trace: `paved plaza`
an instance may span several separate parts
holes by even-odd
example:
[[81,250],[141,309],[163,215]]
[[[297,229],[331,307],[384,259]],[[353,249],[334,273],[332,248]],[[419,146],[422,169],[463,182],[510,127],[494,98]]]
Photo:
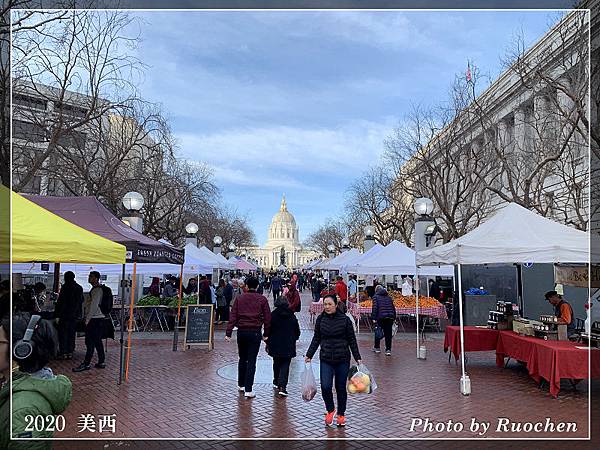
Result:
[[[492,426],[485,436],[506,438],[525,437],[586,437],[588,433],[588,382],[580,384],[576,391],[564,380],[558,400],[551,397],[547,389],[539,389],[524,368],[513,362],[505,369],[496,367],[494,353],[486,352],[469,354],[468,371],[472,381],[472,395],[465,397],[459,394],[460,366],[450,361],[443,351],[443,334],[437,333],[427,335],[427,360],[416,360],[414,334],[400,334],[395,338],[392,357],[372,353],[371,333],[363,330],[359,336],[359,346],[365,363],[373,373],[379,387],[372,395],[350,396],[347,414],[348,426],[344,429],[323,427],[324,408],[320,393],[308,404],[301,399],[299,374],[304,364],[299,356],[293,364],[288,398],[282,399],[275,395],[271,385],[270,359],[261,347],[255,390],[257,397],[249,401],[238,393],[235,372],[237,357],[235,342],[228,343],[223,340],[223,331],[217,331],[214,351],[196,349],[172,352],[171,334],[153,333],[134,339],[129,381],[120,386],[116,385],[119,349],[118,341],[108,342],[108,368],[75,374],[70,372],[75,362],[54,362],[53,367],[57,372],[66,374],[73,380],[73,400],[65,413],[66,429],[55,437],[101,438],[106,437],[129,438],[288,438],[304,440],[310,438],[470,438],[476,435],[468,430],[438,432],[417,427],[411,432],[411,420],[429,418],[433,423],[453,421],[468,425],[472,419],[491,422]],[[555,433],[498,433],[494,428],[500,416],[515,422],[544,422],[547,416],[554,422],[576,422],[577,431],[566,436]],[[116,434],[77,432],[77,422],[82,413],[98,415],[116,414]],[[297,354],[303,355],[313,334],[306,306],[309,300],[305,292],[300,317],[302,333]],[[75,363],[82,357],[83,342],[79,342]],[[297,441],[289,448],[297,448],[304,441]],[[135,448],[135,443],[121,444],[128,447]],[[221,448],[226,448],[227,442],[220,442]],[[176,448],[187,448],[188,442]],[[599,388],[596,380],[592,388]]]

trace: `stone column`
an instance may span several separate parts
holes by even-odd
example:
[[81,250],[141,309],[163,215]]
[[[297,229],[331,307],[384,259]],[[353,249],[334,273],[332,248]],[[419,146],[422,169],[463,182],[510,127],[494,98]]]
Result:
[[505,120],[500,120],[497,124],[497,134],[496,138],[497,140],[496,145],[501,149],[504,154],[509,150],[508,148],[509,144],[508,125]]
[[535,126],[538,130],[535,130],[536,135],[533,139],[538,139],[540,138],[545,139],[548,134],[549,117],[548,119],[548,101],[545,93],[539,93],[534,96],[534,120]]
[[519,106],[514,112],[514,144],[516,151],[522,151],[526,150],[527,123],[526,122],[526,108],[523,106]]

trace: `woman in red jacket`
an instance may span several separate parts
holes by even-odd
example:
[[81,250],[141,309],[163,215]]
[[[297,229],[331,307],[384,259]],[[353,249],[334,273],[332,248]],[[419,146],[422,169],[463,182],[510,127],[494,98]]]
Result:
[[292,279],[290,283],[288,291],[285,295],[288,302],[289,308],[292,312],[299,312],[301,309],[301,302],[299,293],[296,287],[296,280]]

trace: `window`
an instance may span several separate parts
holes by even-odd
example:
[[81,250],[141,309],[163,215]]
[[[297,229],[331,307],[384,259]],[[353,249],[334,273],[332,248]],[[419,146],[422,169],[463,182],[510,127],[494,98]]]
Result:
[[13,104],[17,105],[46,111],[47,107],[47,100],[40,99],[26,95],[22,94],[13,94]]
[[72,147],[80,149],[84,147],[86,142],[86,134],[82,132],[73,131],[68,134],[62,135],[58,140],[58,144],[64,147]]
[[88,110],[84,108],[60,102],[54,102],[54,110],[57,112],[61,112],[65,115],[67,115],[75,117],[82,118],[86,117]]
[[20,139],[25,140],[31,142],[46,142],[46,131],[44,127],[38,124],[17,120],[13,120],[13,137],[16,139]]

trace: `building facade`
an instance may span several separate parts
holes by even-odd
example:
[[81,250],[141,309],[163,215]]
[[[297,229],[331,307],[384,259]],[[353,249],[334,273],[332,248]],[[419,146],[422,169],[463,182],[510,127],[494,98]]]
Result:
[[264,247],[254,246],[245,247],[238,249],[238,252],[257,261],[259,266],[264,269],[276,269],[282,264],[288,268],[297,268],[320,256],[317,252],[306,249],[300,244],[299,237],[299,228],[292,213],[288,211],[286,199],[283,195],[279,211],[274,215],[268,231],[268,238]]

